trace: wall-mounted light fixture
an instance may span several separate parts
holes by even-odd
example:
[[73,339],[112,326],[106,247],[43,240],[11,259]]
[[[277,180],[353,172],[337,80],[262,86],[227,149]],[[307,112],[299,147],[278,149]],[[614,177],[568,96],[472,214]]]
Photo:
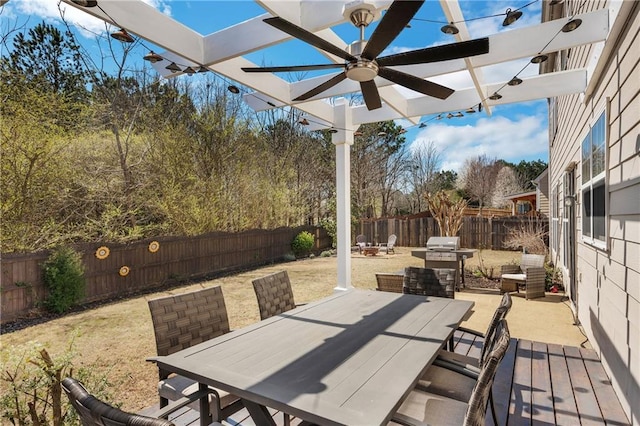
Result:
[[565,206],[569,207],[574,206],[577,202],[577,196],[575,195],[568,195],[564,197],[564,202]]

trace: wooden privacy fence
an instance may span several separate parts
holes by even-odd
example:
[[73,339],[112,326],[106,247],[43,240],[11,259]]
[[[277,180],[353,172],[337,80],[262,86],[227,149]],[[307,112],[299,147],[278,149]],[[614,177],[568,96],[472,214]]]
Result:
[[[214,233],[193,237],[165,237],[128,244],[85,244],[74,246],[82,255],[85,269],[86,285],[83,303],[102,301],[159,287],[164,284],[216,275],[283,260],[291,251],[291,241],[300,231],[310,231],[315,237],[315,251],[331,247],[332,241],[324,229],[311,226],[295,228],[281,228],[273,230],[254,230],[237,233]],[[27,254],[6,254],[2,256],[0,292],[1,300],[0,322],[4,323],[24,316],[37,309],[40,301],[44,300],[46,293],[42,280],[42,263],[50,256],[48,251]],[[104,257],[107,250],[97,251],[102,247],[108,248],[108,255]]]
[[[424,247],[431,236],[440,236],[439,228],[434,218],[425,213],[411,215],[413,216],[373,219],[362,219],[355,234],[364,234],[368,242],[377,243],[387,241],[389,235],[394,234],[398,237],[395,245],[410,247]],[[478,249],[513,250],[504,246],[510,230],[522,227],[528,229],[535,223],[540,224],[548,232],[548,218],[532,218],[520,216],[502,217],[495,217],[491,218],[466,216],[463,220],[463,224],[459,234],[461,247]]]

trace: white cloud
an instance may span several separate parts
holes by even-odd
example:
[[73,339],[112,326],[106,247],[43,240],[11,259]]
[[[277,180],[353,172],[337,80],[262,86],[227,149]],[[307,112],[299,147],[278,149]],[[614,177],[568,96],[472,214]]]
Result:
[[518,116],[514,118],[508,118],[504,116],[496,116],[478,119],[474,125],[455,126],[446,119],[442,121],[434,121],[417,134],[413,144],[425,144],[432,141],[441,153],[443,169],[458,171],[467,159],[484,154],[491,158],[495,157],[503,160],[517,163],[521,160],[536,159],[548,160],[548,142],[547,125],[544,112],[541,111],[535,115]]
[[[78,29],[80,34],[91,39],[97,33],[104,31],[105,27],[104,21],[94,17],[79,8],[60,2],[59,9],[57,0],[11,0],[3,8],[11,7],[11,15],[17,13],[27,15],[35,19],[40,19],[52,24],[59,24],[61,21],[61,10],[66,21]],[[164,0],[143,0],[148,4],[166,14],[171,15],[171,10],[170,5]]]

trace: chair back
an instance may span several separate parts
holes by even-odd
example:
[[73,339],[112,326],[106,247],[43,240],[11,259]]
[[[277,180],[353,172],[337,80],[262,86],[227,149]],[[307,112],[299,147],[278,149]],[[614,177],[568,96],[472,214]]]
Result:
[[82,384],[75,379],[67,377],[62,382],[62,388],[67,395],[72,405],[77,412],[83,426],[127,426],[131,425],[142,426],[174,426],[174,423],[164,419],[159,419],[125,412],[102,401],[89,394]]
[[523,254],[521,261],[520,268],[523,273],[525,273],[529,267],[544,267],[545,257],[544,255],[530,254]]
[[295,308],[296,307],[290,282],[287,271],[281,271],[253,280],[252,282],[259,306],[261,320],[263,320]]
[[492,387],[498,367],[506,352],[510,342],[510,335],[506,320],[499,321],[496,330],[496,337],[495,342],[488,355],[485,363],[482,367],[478,379],[473,388],[465,416],[464,426],[484,426],[487,406]]
[[405,270],[403,284],[403,293],[407,294],[411,294],[451,298],[455,298],[455,281],[456,269],[436,268],[406,267]]
[[388,240],[387,245],[389,249],[392,249],[395,244],[397,240],[397,236],[395,234],[391,234],[388,238]]
[[221,287],[216,286],[195,291],[153,299],[148,302],[154,328],[158,356],[165,356],[221,335],[230,331],[227,311]]
[[504,293],[500,303],[496,310],[495,310],[484,337],[484,342],[481,349],[481,354],[479,360],[479,366],[484,365],[486,357],[495,343],[495,339],[497,338],[496,330],[500,321],[505,319],[512,306],[512,299],[510,293]]
[[377,287],[377,291],[383,291],[399,293],[403,293],[403,282],[404,278],[403,275],[390,273],[376,273]]
[[366,236],[362,234],[360,234],[356,236],[356,243],[360,244],[361,243],[366,243]]

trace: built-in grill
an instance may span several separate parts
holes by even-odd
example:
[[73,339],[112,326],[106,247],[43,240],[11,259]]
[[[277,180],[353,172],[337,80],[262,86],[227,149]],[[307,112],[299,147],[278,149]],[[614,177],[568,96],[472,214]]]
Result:
[[451,252],[459,249],[460,247],[459,242],[460,238],[456,236],[450,237],[434,237],[429,238],[426,245],[427,249],[432,251],[447,252]]
[[447,268],[456,269],[456,286],[460,281],[461,276],[464,284],[462,272],[464,269],[464,263],[465,259],[473,257],[475,250],[473,249],[460,248],[460,237],[432,237],[428,239],[426,247],[413,249],[412,256],[424,259],[425,263],[425,268]]

